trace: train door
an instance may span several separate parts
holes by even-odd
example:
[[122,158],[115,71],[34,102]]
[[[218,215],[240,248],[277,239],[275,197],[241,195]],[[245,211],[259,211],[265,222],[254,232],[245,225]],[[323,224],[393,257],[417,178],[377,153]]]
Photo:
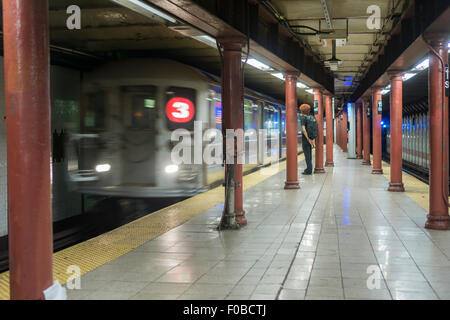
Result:
[[249,99],[244,99],[244,130],[245,134],[244,139],[245,143],[244,148],[245,146],[244,172],[258,165],[258,130],[259,118],[258,107],[253,101]]
[[411,150],[410,143],[410,117],[407,117],[406,120],[406,159],[409,163],[410,161],[410,148]]
[[266,149],[264,153],[264,163],[268,163],[277,160],[279,157],[279,128],[278,123],[279,119],[277,111],[273,106],[266,104],[264,107],[263,117],[264,121],[264,129],[266,130],[266,134],[265,145]]
[[415,158],[416,156],[415,163],[416,165],[420,165],[420,124],[420,115],[416,115],[415,118],[415,123],[416,121],[415,128],[416,128],[415,135]]
[[156,97],[157,91],[155,86],[142,86],[134,87],[129,86],[121,88],[122,93],[124,128],[122,162],[122,185],[136,185],[155,186],[156,182],[156,174],[155,170],[156,164],[155,158],[156,126],[157,112]]
[[419,116],[419,137],[418,135],[419,143],[419,165],[423,167],[423,160],[424,156],[423,147],[423,137],[424,133],[423,120],[423,116],[421,113]]
[[265,104],[262,100],[257,102],[258,110],[258,114],[257,112],[258,120],[258,162],[261,166],[265,164],[265,152],[266,148],[267,132],[265,129],[264,112],[265,108]]
[[421,136],[421,149],[422,157],[421,166],[425,168],[426,168],[426,147],[427,143],[426,128],[426,116],[427,115],[423,114],[421,116],[421,125],[422,129]]
[[[221,99],[220,88],[215,86],[210,89],[209,99],[210,124],[209,128],[216,129],[217,134],[222,135],[222,106]],[[207,165],[206,169],[207,173],[205,175],[206,179],[205,184],[210,185],[219,181],[224,180],[224,168],[222,164],[212,163]],[[223,159],[223,148],[222,139],[218,139],[218,142],[210,142],[211,146],[215,148],[220,149],[220,158]],[[216,146],[220,143],[220,147]],[[216,156],[215,153],[212,155]]]
[[280,140],[281,138],[280,145],[280,158],[282,158],[286,156],[286,110],[282,108],[281,111],[281,131]]
[[402,119],[402,159],[405,160],[406,158],[405,152],[406,146],[406,128],[405,130],[406,125],[406,121],[404,117]]

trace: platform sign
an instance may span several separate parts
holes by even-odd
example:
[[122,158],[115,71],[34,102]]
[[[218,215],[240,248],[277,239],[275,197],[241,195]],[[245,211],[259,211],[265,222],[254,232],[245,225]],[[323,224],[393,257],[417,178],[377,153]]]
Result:
[[318,114],[319,108],[318,104],[318,100],[314,100],[314,114]]
[[449,65],[447,64],[445,64],[445,96],[448,97],[449,97]]
[[382,100],[378,100],[377,103],[377,110],[378,114],[382,114]]

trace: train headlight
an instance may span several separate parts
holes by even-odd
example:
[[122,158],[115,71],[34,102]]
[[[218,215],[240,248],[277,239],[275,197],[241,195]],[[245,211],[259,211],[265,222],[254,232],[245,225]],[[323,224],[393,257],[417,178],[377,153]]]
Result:
[[111,167],[111,165],[106,163],[104,164],[100,164],[96,166],[95,170],[100,173],[105,172],[106,172],[110,171]]
[[165,172],[171,174],[169,173],[174,173],[178,171],[179,168],[178,165],[173,165],[173,164],[171,165],[167,165],[165,168]]

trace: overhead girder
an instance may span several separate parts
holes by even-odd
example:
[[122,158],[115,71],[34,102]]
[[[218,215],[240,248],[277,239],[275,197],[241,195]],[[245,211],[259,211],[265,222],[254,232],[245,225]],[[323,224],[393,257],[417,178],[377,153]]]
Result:
[[307,48],[297,39],[264,8],[255,1],[249,0],[231,0],[227,1],[215,0],[148,0],[148,1],[209,35],[216,37],[231,36],[250,36],[250,54],[256,58],[265,61],[275,68],[283,72],[296,71],[302,72],[299,80],[311,87],[322,87],[329,93],[334,94],[334,79],[332,75],[321,63],[314,53]]

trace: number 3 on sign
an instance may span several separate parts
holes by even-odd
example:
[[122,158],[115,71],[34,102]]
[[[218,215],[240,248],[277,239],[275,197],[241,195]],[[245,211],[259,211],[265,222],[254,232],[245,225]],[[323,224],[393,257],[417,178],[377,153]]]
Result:
[[180,123],[185,123],[190,121],[193,117],[195,113],[195,109],[194,105],[191,100],[184,98],[177,97],[170,99],[166,106],[166,115],[170,121]]
[[187,103],[181,102],[175,102],[172,107],[178,110],[177,112],[172,112],[172,116],[176,118],[184,119],[189,117],[189,106]]

